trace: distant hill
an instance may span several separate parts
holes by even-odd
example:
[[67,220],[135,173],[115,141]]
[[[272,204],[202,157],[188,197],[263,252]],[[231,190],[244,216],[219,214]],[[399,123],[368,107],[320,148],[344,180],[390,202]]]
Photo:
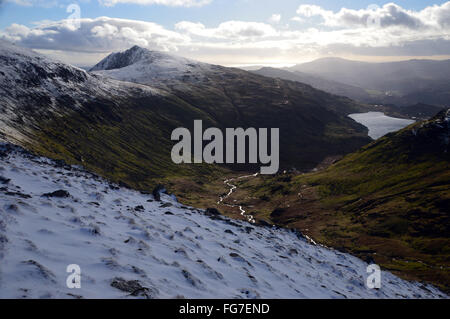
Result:
[[[137,47],[110,55],[93,68],[91,73],[47,58],[32,51],[0,41],[0,91],[1,97],[0,138],[17,143],[48,157],[62,159],[74,164],[82,164],[91,170],[114,181],[120,181],[139,189],[149,189],[157,180],[183,176],[197,176],[205,179],[216,178],[214,173],[221,173],[221,167],[210,165],[175,165],[170,158],[172,145],[171,134],[175,128],[184,127],[192,129],[195,119],[203,120],[205,129],[209,127],[227,128],[232,127],[280,128],[280,166],[309,169],[330,155],[349,153],[368,143],[367,129],[348,118],[347,113],[364,110],[364,106],[346,98],[334,96],[304,84],[267,78],[241,70],[202,63]],[[253,166],[229,166],[234,170],[257,168]]]
[[422,103],[416,103],[418,104],[400,107],[393,106],[392,109],[397,112],[408,117],[412,118],[423,119],[427,119],[432,117],[444,108],[439,106],[430,105]]
[[203,63],[169,54],[147,50],[143,48],[135,47],[125,51],[111,54],[90,70],[92,74],[146,85],[167,91],[210,117],[210,124],[220,128],[233,127],[280,127],[280,157],[284,167],[312,168],[329,154],[346,153],[367,143],[366,130],[347,118],[348,113],[364,111],[366,107],[347,98],[334,96],[301,83],[268,78],[238,69]]
[[443,106],[449,106],[450,90],[450,60],[437,61],[435,60],[413,60],[396,62],[372,63],[353,61],[337,58],[323,58],[312,62],[296,65],[286,70],[302,72],[321,77],[327,80],[334,81],[362,88],[370,94],[374,103],[388,103],[402,105],[409,105],[418,103],[422,103]]
[[287,80],[295,81],[311,85],[315,88],[336,95],[345,96],[358,101],[367,102],[371,100],[370,94],[363,89],[358,87],[322,78],[319,76],[309,74],[298,71],[289,71],[281,69],[265,67],[252,72],[260,75]]

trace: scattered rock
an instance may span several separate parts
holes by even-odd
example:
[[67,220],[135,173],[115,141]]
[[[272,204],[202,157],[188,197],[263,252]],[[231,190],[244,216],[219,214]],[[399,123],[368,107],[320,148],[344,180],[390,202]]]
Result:
[[2,176],[0,176],[0,183],[3,184],[8,184],[11,180]]
[[161,193],[165,193],[167,192],[165,187],[161,184],[160,184],[156,186],[152,192],[153,195],[155,200],[158,201],[162,200],[161,199]]
[[245,230],[247,234],[250,234],[253,229],[254,231],[254,228],[252,227],[247,226],[246,228],[245,226]]
[[179,254],[186,258],[189,258],[186,252],[183,248],[179,248],[173,251],[177,254]]
[[112,270],[121,270],[124,268],[113,258],[109,257],[105,257],[100,260],[104,263],[104,265],[107,267]]
[[145,208],[141,205],[137,206],[133,209],[136,211],[140,212],[145,211]]
[[136,241],[133,237],[129,237],[128,239],[123,242],[127,244],[132,244],[136,243]]
[[110,285],[117,289],[128,293],[132,296],[137,297],[143,297],[147,299],[152,299],[156,297],[158,293],[157,289],[152,289],[142,286],[140,282],[136,280],[132,280],[128,281],[122,278],[115,277],[112,281]]
[[54,274],[49,270],[45,267],[37,262],[33,260],[27,260],[29,261],[24,261],[21,263],[28,265],[34,266],[38,272],[41,277],[54,283],[56,282]]
[[67,198],[71,196],[70,193],[64,190],[57,190],[57,191],[50,193],[46,193],[42,195],[42,197],[46,197],[51,198],[49,197],[60,198]]
[[101,232],[99,226],[94,224],[89,224],[89,226],[81,229],[91,235],[96,236],[100,236],[101,234]]
[[246,263],[250,266],[253,266],[250,263],[238,254],[236,253],[231,253],[228,255],[237,261],[241,262]]
[[250,274],[248,272],[247,274],[248,278],[255,284],[258,282],[256,278]]
[[5,192],[5,195],[10,196],[14,196],[19,197],[24,199],[28,199],[32,197],[32,196],[18,192]]
[[203,283],[200,280],[195,277],[188,271],[184,269],[183,268],[182,273],[183,275],[188,282],[190,284],[194,287],[197,287],[201,285]]

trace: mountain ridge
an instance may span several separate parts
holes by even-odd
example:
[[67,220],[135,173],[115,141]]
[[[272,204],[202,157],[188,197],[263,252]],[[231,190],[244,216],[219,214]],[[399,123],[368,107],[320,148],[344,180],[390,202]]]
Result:
[[365,89],[371,94],[373,103],[396,104],[400,106],[422,103],[448,107],[448,102],[450,94],[450,60],[410,60],[395,62],[379,62],[375,63],[337,59],[321,59],[297,65],[286,69],[290,71],[299,71],[314,75],[319,76],[325,79],[359,87]]
[[[216,177],[215,173],[222,174],[222,167],[207,165],[176,165],[171,160],[171,131],[182,126],[191,130],[196,119],[202,119],[205,127],[216,127],[224,129],[228,127],[280,127],[282,150],[280,156],[282,166],[306,169],[313,167],[329,155],[348,153],[369,142],[366,128],[347,118],[346,114],[364,107],[346,98],[335,97],[306,85],[289,82],[278,81],[239,70],[204,64],[162,54],[165,64],[160,60],[149,65],[141,54],[139,59],[146,68],[142,69],[137,61],[129,66],[104,72],[123,71],[129,76],[128,68],[138,72],[137,77],[148,81],[131,82],[127,79],[116,79],[98,71],[89,73],[51,60],[25,49],[17,49],[3,54],[0,58],[5,62],[2,67],[11,77],[21,79],[13,84],[4,82],[0,89],[7,97],[20,94],[21,98],[0,101],[0,108],[20,111],[11,113],[11,118],[0,118],[6,125],[1,127],[4,135],[17,142],[4,127],[12,127],[25,137],[22,145],[43,155],[76,164],[86,165],[90,170],[116,181],[121,181],[139,189],[151,188],[155,179],[171,178],[179,175]],[[254,166],[232,166],[233,170],[254,170]],[[82,82],[77,82],[77,76],[71,77],[73,73],[82,76]],[[195,74],[185,74],[192,69],[199,71]],[[154,67],[160,72],[147,73]],[[23,62],[17,67],[18,55]],[[182,71],[172,65],[175,61]],[[144,51],[152,56],[154,52]],[[59,73],[52,71],[59,68]]]
[[290,71],[283,69],[265,67],[251,72],[265,76],[279,78],[287,80],[295,81],[311,85],[315,88],[336,95],[345,96],[358,101],[367,102],[371,100],[370,95],[363,89],[355,86],[349,85],[334,81],[325,79],[321,77],[298,71]]

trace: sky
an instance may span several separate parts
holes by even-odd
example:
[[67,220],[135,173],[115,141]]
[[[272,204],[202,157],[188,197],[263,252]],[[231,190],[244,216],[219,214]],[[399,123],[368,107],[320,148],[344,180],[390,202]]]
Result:
[[372,62],[402,60],[414,58],[450,59],[450,1],[398,0],[391,2],[372,0],[346,0],[342,1],[326,0],[98,0],[0,0],[0,38],[31,48],[60,60],[80,66],[91,66],[111,52],[124,50],[136,44],[149,49],[164,51],[210,63],[232,66],[253,65],[286,66],[332,56]]

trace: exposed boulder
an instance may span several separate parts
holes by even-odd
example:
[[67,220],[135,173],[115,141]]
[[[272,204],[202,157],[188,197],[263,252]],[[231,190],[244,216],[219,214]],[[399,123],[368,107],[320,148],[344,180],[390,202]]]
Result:
[[137,297],[143,297],[147,299],[151,299],[155,298],[158,293],[157,289],[152,289],[145,287],[142,286],[140,282],[136,280],[132,280],[128,281],[122,278],[115,277],[117,278],[112,279],[111,286],[122,291],[127,292],[132,296]]
[[0,184],[8,184],[10,181],[11,180],[2,176],[0,176]]
[[49,193],[46,193],[41,196],[45,197],[64,198],[66,198],[70,197],[70,193],[64,190],[57,190],[57,191]]
[[160,184],[156,186],[152,192],[153,195],[155,200],[158,201],[162,200],[161,199],[161,193],[167,193],[167,191],[165,187],[161,184]]

